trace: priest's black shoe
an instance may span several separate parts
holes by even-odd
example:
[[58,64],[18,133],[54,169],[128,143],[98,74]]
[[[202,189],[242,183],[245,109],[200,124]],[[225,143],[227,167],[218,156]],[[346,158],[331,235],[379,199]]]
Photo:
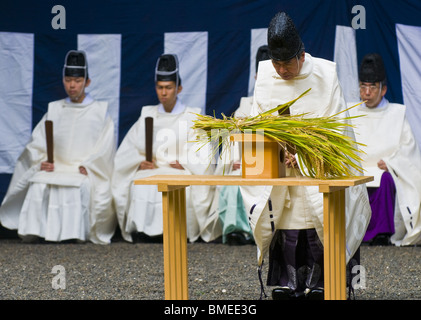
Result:
[[324,289],[322,288],[316,288],[310,289],[308,287],[305,291],[305,296],[307,300],[324,300]]
[[383,233],[375,236],[370,243],[370,245],[375,246],[386,246],[391,245],[390,235],[385,233]]
[[272,290],[272,299],[275,300],[290,300],[295,298],[295,294],[293,290],[291,288],[287,287],[280,287]]
[[163,243],[163,235],[151,236],[145,234],[140,232],[132,232],[131,234],[133,243]]
[[240,232],[233,232],[226,235],[226,243],[229,245],[242,245],[251,244],[254,242],[253,241],[249,235],[245,235],[244,233]]

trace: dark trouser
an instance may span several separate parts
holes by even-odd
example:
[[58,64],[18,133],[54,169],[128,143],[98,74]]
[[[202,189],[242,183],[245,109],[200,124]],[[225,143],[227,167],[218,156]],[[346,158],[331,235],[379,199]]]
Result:
[[[269,266],[267,282],[267,286],[286,286],[297,292],[302,292],[307,288],[311,289],[316,288],[324,288],[323,247],[315,229],[305,229],[301,230],[277,230],[272,240],[269,253]],[[352,278],[357,275],[353,267],[360,264],[360,250],[359,247],[347,265],[347,285],[351,291]]]
[[297,292],[301,292],[308,288],[324,287],[323,266],[323,246],[319,238],[315,229],[305,229],[301,230],[277,230],[272,240],[269,255],[269,266],[267,284],[269,286],[286,286]]

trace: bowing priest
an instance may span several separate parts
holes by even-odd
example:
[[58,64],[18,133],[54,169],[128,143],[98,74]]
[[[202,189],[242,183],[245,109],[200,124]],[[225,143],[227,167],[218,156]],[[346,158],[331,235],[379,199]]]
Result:
[[[317,187],[287,186],[241,187],[245,206],[248,213],[258,251],[258,265],[262,266],[264,258],[269,254],[267,285],[276,287],[272,290],[272,299],[293,299],[297,298],[320,299],[324,298],[323,233],[323,205],[322,196]],[[255,115],[292,100],[310,88],[310,92],[292,105],[289,110],[292,115],[305,113],[309,117],[321,117],[333,115],[347,108],[338,79],[335,64],[330,61],[314,57],[307,53],[291,18],[285,12],[279,12],[272,19],[268,28],[268,43],[270,60],[260,62],[259,69],[254,91],[254,98],[251,114]],[[346,259],[347,263],[353,258],[359,247],[371,214],[366,186],[349,187],[346,192]],[[287,176],[301,176],[303,168],[298,167],[296,156],[291,154],[287,163]],[[343,133],[353,137],[352,129]],[[338,116],[345,117],[348,113],[343,113]]]
[[[191,128],[193,121],[202,110],[187,106],[182,102],[178,95],[183,89],[180,76],[178,59],[175,54],[164,54],[158,58],[155,74],[155,87],[157,96],[160,103],[156,105],[143,106],[139,118],[130,129],[118,148],[115,159],[112,189],[119,225],[124,239],[131,242],[143,241],[150,242],[162,241],[163,226],[162,196],[155,185],[134,185],[133,181],[145,177],[162,174],[175,175],[211,174],[210,159],[208,155],[197,151],[198,145],[191,142],[195,140],[194,132]],[[186,188],[187,234],[189,241],[193,242],[200,239],[207,242],[219,237],[221,233],[217,215],[208,215],[215,186],[191,186]],[[147,141],[145,129],[147,125],[145,121],[153,121],[152,139]]]
[[349,110],[352,116],[363,116],[353,119],[357,140],[365,145],[362,149],[362,165],[367,174],[375,177],[374,181],[367,184],[372,212],[372,217],[363,240],[372,244],[385,245],[392,243],[396,245],[416,245],[421,243],[421,156],[419,148],[406,116],[406,105],[391,103],[384,97],[387,91],[387,77],[382,57],[376,53],[369,53],[362,60],[359,71],[360,97],[365,103]]
[[[91,83],[88,73],[88,62],[85,52],[71,50],[66,54],[63,70],[63,84],[68,97],[64,99],[49,103],[47,112],[33,130],[31,141],[27,145],[18,159],[9,187],[0,209],[0,223],[7,228],[17,230],[18,234],[25,241],[36,241],[43,240],[57,242],[68,240],[89,241],[99,244],[108,244],[113,236],[116,225],[116,219],[112,206],[112,199],[110,185],[113,159],[115,154],[114,123],[108,113],[108,103],[97,101],[84,91]],[[45,120],[53,121],[52,142],[47,151]],[[47,158],[47,152],[52,148],[53,158]]]

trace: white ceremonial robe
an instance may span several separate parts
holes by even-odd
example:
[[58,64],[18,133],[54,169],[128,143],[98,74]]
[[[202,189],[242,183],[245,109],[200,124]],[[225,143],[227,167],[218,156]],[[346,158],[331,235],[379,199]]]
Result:
[[[154,175],[169,174],[187,175],[192,174],[213,174],[209,156],[204,148],[197,152],[199,145],[192,142],[196,139],[192,129],[193,121],[200,112],[199,108],[186,107],[178,100],[173,113],[159,112],[160,105],[143,107],[139,118],[126,135],[118,149],[115,159],[113,178],[112,191],[118,219],[123,238],[128,241],[132,241],[131,232],[142,232],[150,236],[161,235],[163,231],[162,196],[155,185],[134,185],[134,180]],[[186,188],[187,228],[187,234],[189,241],[194,242],[200,237],[205,241],[212,241],[222,233],[218,229],[218,216],[209,214],[215,186],[191,186]],[[149,170],[137,170],[140,163],[146,159],[145,148],[145,117],[153,117],[153,158],[157,167]],[[179,161],[185,170],[172,168],[169,164],[175,160]]]
[[238,108],[234,113],[235,117],[249,117],[252,108],[253,102],[253,96],[248,96],[250,97],[242,97],[240,101],[240,104]]
[[[311,91],[296,102],[289,108],[292,115],[307,113],[309,117],[320,116],[330,116],[346,109],[346,104],[337,77],[335,63],[322,59],[313,57],[306,53],[304,63],[299,75],[292,80],[283,80],[276,72],[270,60],[261,62],[254,92],[254,100],[251,114],[255,115],[292,100],[311,87]],[[243,198],[258,249],[258,262],[260,266],[269,248],[275,229],[302,229],[315,228],[321,241],[323,242],[323,198],[317,187],[258,186],[246,187],[241,187]],[[347,188],[345,193],[346,199],[346,256],[347,262],[354,255],[362,240],[371,217],[371,212],[366,185]],[[302,175],[298,169],[289,169],[286,174],[291,176]],[[343,133],[353,137],[353,130],[348,130]],[[337,115],[342,117],[349,116],[347,112]],[[267,205],[270,198],[271,206]],[[361,175],[358,171],[354,175]]]
[[[108,244],[116,228],[116,218],[113,210],[110,184],[113,160],[116,148],[114,133],[114,124],[107,112],[108,103],[96,101],[87,96],[82,104],[71,103],[64,99],[49,103],[48,111],[34,129],[31,140],[19,158],[6,195],[0,208],[0,220],[2,225],[10,229],[17,229],[19,236],[35,235],[50,241],[61,241],[71,239],[88,240],[98,244]],[[44,120],[53,120],[54,152],[54,172],[40,171],[40,163],[47,160]],[[87,177],[79,173],[79,166],[85,167],[88,173]]]
[[350,109],[350,116],[361,116],[352,120],[357,141],[365,145],[361,149],[362,164],[366,175],[374,176],[375,180],[366,185],[370,187],[379,187],[380,179],[384,171],[378,168],[377,162],[382,159],[386,164],[395,184],[397,195],[395,209],[395,233],[391,238],[392,243],[399,246],[421,244],[421,154],[418,146],[406,116],[406,106],[399,104],[389,103],[385,98],[382,102],[385,106],[373,108],[367,108],[364,104]]

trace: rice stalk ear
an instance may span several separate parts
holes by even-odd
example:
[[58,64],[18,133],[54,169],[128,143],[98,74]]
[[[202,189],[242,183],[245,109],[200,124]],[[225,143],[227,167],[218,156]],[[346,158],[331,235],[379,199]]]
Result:
[[308,89],[296,98],[286,103],[279,105],[276,107],[264,112],[260,114],[262,116],[269,115],[277,111],[278,111],[279,114],[282,114],[283,112],[284,111],[292,105],[298,100],[308,93],[311,89],[310,87],[309,89]]
[[[345,111],[340,112],[333,116],[316,118],[306,117],[306,113],[297,115],[281,114],[285,110],[311,90],[309,89],[295,99],[253,117],[244,118],[228,117],[222,113],[222,119],[196,113],[193,128],[202,130],[206,133],[197,135],[197,139],[204,145],[219,140],[215,148],[219,149],[221,145],[226,147],[230,144],[229,135],[212,137],[211,131],[217,129],[227,130],[232,133],[262,130],[266,136],[296,151],[300,167],[303,168],[303,174],[314,178],[324,179],[351,176],[357,172],[362,173],[363,169],[359,166],[361,162],[359,146],[363,146],[344,134],[352,126],[351,121],[354,117],[337,118],[336,116]],[[280,114],[274,115],[277,110]],[[228,149],[223,147],[223,152]]]
[[[349,107],[346,109],[339,112],[338,113],[331,116],[329,117],[336,117],[340,114],[348,111],[351,109],[356,107],[366,102],[367,100],[363,101],[362,101],[350,107]],[[348,117],[351,118],[356,118],[362,116],[360,115],[361,116]]]

